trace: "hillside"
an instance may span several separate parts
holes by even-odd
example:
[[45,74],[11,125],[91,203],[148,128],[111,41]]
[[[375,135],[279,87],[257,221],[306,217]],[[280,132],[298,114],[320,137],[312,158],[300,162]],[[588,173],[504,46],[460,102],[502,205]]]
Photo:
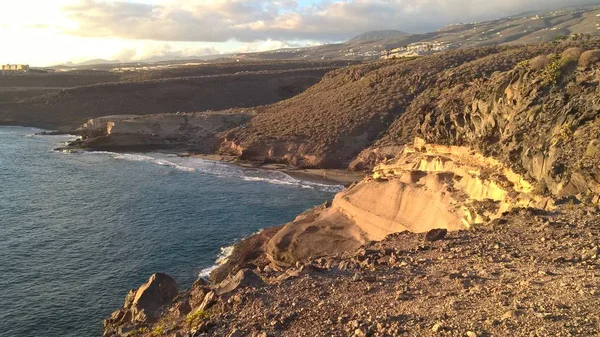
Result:
[[409,34],[401,31],[395,30],[384,30],[380,31],[372,31],[361,34],[347,41],[351,43],[360,42],[367,42],[383,40],[407,36]]
[[[272,103],[296,95],[320,80],[325,73],[347,63],[272,62],[250,63],[244,62],[197,66],[177,67],[147,71],[137,71],[120,73],[102,72],[84,72],[15,76],[7,79],[14,85],[20,84],[26,93],[33,92],[33,97],[26,95],[19,101],[0,103],[0,123],[71,129],[82,124],[90,118],[112,115],[133,114],[137,115],[186,111],[218,110],[239,107],[250,107]],[[36,83],[66,87],[41,95],[31,86]],[[78,86],[90,81],[95,84]]]
[[[520,47],[488,47],[458,50],[407,61],[386,61],[351,67],[329,73],[321,82],[300,95],[267,107],[243,129],[235,129],[222,135],[225,139],[221,149],[246,159],[285,162],[302,167],[347,167],[368,170],[395,150],[418,136],[435,143],[472,146],[487,154],[495,155],[514,166],[517,171],[528,171],[532,176],[541,177],[532,163],[533,158],[548,152],[559,139],[567,140],[575,133],[587,134],[595,129],[597,70],[589,65],[578,66],[580,50],[571,48],[596,49],[600,43],[596,40],[587,42],[575,41]],[[572,163],[560,163],[573,154],[583,155],[588,143],[567,142],[564,154],[553,153],[554,165],[569,167]],[[539,134],[527,134],[532,122]],[[571,50],[573,56],[560,56],[565,50]],[[366,147],[371,148],[358,155]]]
[[433,32],[401,35],[372,32],[368,32],[344,43],[333,44],[313,47],[281,50],[250,54],[245,56],[250,58],[269,59],[285,58],[290,59],[336,59],[359,60],[373,60],[385,55],[387,51],[397,48],[402,48],[412,44],[417,48],[427,49],[428,45],[439,44],[449,49],[464,48],[482,46],[535,44],[542,42],[546,42],[576,34],[597,36],[600,32],[597,25],[600,21],[597,15],[600,14],[600,5],[590,5],[586,6],[570,7],[555,10],[526,13],[484,22],[455,24]]

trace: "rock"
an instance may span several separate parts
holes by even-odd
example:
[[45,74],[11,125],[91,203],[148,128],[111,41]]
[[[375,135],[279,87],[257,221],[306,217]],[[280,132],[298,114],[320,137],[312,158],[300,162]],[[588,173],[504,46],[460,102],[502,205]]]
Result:
[[436,323],[432,328],[431,330],[434,332],[438,332],[444,329],[443,328],[443,327],[441,323]]
[[228,337],[242,337],[244,336],[243,332],[237,329],[233,329],[227,336]]
[[478,336],[475,332],[469,331],[467,331],[466,334],[467,337],[478,337]]
[[237,272],[233,277],[228,278],[221,282],[215,291],[217,295],[222,295],[233,291],[241,287],[258,287],[264,285],[264,283],[260,277],[253,271],[249,269],[242,269]]
[[191,310],[192,309],[190,304],[188,300],[184,300],[184,301],[179,302],[176,304],[174,309],[177,315],[181,317],[182,317],[188,314]]
[[128,331],[133,329],[140,324],[144,324],[155,320],[166,305],[170,304],[178,293],[176,281],[166,274],[156,273],[151,276],[147,282],[142,285],[136,290],[131,290],[127,295],[124,303],[124,307],[112,313],[110,317],[103,322],[104,330],[104,336],[111,336],[117,334],[123,334],[124,329]]
[[134,310],[134,313],[144,311],[148,315],[153,316],[158,313],[159,309],[166,304],[170,304],[178,292],[175,280],[166,274],[156,273],[151,276],[148,281],[137,290],[131,305]]
[[354,331],[354,336],[361,337],[366,337],[366,332],[364,328],[359,328]]
[[438,241],[444,239],[447,234],[447,229],[433,229],[429,231],[428,231],[425,238],[426,240],[431,242]]
[[216,303],[216,295],[214,291],[210,291],[212,292],[207,293],[202,302],[198,310],[205,310],[212,306],[212,305]]

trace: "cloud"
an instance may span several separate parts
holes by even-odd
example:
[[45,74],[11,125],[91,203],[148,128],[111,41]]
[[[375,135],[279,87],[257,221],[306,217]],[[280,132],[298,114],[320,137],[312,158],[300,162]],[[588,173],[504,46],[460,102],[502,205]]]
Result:
[[153,62],[170,60],[202,56],[220,54],[220,53],[217,49],[210,47],[199,47],[177,48],[168,43],[147,43],[138,48],[125,48],[113,55],[112,59],[118,60],[122,62],[129,62],[146,61]]
[[244,42],[306,40],[329,41],[339,41],[369,30],[398,29],[410,32],[425,32],[435,30],[451,23],[479,21],[536,10],[548,9],[589,3],[590,0],[438,0],[325,0],[301,8],[296,0],[212,0],[208,1],[174,0],[156,5],[127,2],[106,2],[94,0],[84,0],[77,4],[63,7],[63,13],[78,24],[78,29],[65,29],[69,34],[86,37],[103,37],[165,41],[188,41],[221,42],[232,40]]

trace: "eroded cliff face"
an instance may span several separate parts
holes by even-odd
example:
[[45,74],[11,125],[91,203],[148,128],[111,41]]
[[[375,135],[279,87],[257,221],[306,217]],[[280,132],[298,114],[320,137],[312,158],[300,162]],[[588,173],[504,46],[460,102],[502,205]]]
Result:
[[[476,48],[437,54],[416,59],[378,62],[341,69],[328,73],[322,81],[296,97],[262,108],[260,113],[246,127],[229,130],[223,136],[226,140],[220,150],[249,159],[289,163],[302,167],[347,168],[369,171],[382,159],[396,156],[398,148],[418,136],[432,143],[475,147],[487,155],[512,157],[504,152],[505,146],[490,151],[496,142],[521,142],[522,134],[538,128],[546,133],[559,132],[564,121],[554,119],[571,113],[583,115],[590,121],[590,113],[595,114],[598,58],[591,57],[600,46],[600,40],[591,40],[527,46]],[[573,48],[580,51],[573,54]],[[529,118],[536,123],[529,124]]]
[[551,210],[554,206],[552,199],[536,193],[530,182],[496,159],[485,156],[472,149],[465,147],[428,144],[418,137],[413,144],[407,146],[393,159],[376,167],[372,176],[336,195],[330,207],[315,210],[300,216],[294,221],[286,225],[270,239],[265,252],[272,262],[278,265],[289,265],[308,258],[338,253],[356,248],[369,241],[378,241],[390,234],[405,231],[420,233],[435,229],[462,230],[498,218],[505,212],[517,207],[532,207]]
[[589,201],[600,193],[600,160],[598,154],[598,140],[600,136],[600,70],[597,65],[598,51],[585,51],[580,48],[570,48],[559,54],[543,55],[523,62],[510,71],[493,74],[489,79],[458,84],[439,93],[422,94],[412,102],[405,113],[392,124],[384,136],[368,149],[364,150],[352,164],[351,168],[369,168],[391,156],[394,149],[408,142],[414,137],[421,137],[431,143],[468,146],[496,159],[531,181],[534,189],[541,193],[549,193],[555,196],[576,196],[583,201]]
[[149,150],[163,147],[184,149],[194,152],[211,153],[217,148],[221,140],[217,135],[218,133],[247,123],[254,115],[254,111],[250,109],[238,109],[226,111],[216,112],[163,114],[139,116],[123,115],[109,116],[91,119],[77,130],[87,138],[84,142],[78,142],[77,146],[93,150]]

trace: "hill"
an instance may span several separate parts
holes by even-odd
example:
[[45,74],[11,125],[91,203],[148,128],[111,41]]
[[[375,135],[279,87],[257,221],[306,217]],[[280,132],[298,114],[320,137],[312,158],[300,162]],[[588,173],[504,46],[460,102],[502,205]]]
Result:
[[366,42],[384,40],[393,38],[404,37],[410,34],[401,31],[395,30],[384,30],[380,31],[372,31],[361,34],[355,37],[348,41],[349,43],[362,42]]
[[[22,75],[3,78],[4,90],[13,90],[18,86],[22,93],[21,100],[0,103],[0,124],[28,125],[50,128],[73,129],[91,118],[112,115],[134,114],[138,115],[184,111],[195,111],[214,110],[270,104],[297,94],[319,81],[326,72],[348,64],[344,62],[284,62],[278,61],[220,63],[189,66],[164,67],[150,70],[138,70],[122,72],[90,71]],[[40,95],[38,85],[45,85],[50,92]],[[0,94],[3,89],[0,84]]]
[[[472,146],[487,154],[493,154],[520,171],[527,171],[532,176],[547,179],[549,184],[556,186],[549,174],[562,175],[576,164],[567,158],[573,155],[583,155],[590,140],[565,144],[552,155],[551,164],[561,168],[556,172],[541,171],[532,161],[542,160],[557,139],[568,139],[579,130],[595,130],[595,68],[576,67],[581,51],[575,51],[574,61],[559,55],[571,48],[596,49],[600,44],[599,40],[562,42],[520,47],[487,47],[457,50],[408,61],[385,61],[349,67],[331,72],[319,83],[296,97],[265,107],[244,129],[234,129],[224,134],[221,150],[252,160],[287,162],[300,167],[347,167],[368,170],[391,153],[417,136],[434,143]],[[528,123],[533,123],[540,134],[527,134]],[[569,179],[565,173],[564,188]]]
[[[600,32],[597,25],[600,5],[589,5],[585,6],[568,7],[556,10],[525,13],[484,22],[472,23],[462,23],[448,26],[437,31],[418,34],[404,34],[380,32],[369,32],[343,43],[303,48],[281,50],[250,54],[244,56],[253,58],[268,59],[283,58],[369,60],[377,59],[388,54],[392,50],[398,48],[404,49],[398,56],[413,55],[415,50],[419,53],[428,54],[433,46],[444,46],[437,51],[478,46],[513,45],[532,44],[551,41],[576,34],[597,36]],[[410,50],[405,50],[410,45],[415,46]]]

